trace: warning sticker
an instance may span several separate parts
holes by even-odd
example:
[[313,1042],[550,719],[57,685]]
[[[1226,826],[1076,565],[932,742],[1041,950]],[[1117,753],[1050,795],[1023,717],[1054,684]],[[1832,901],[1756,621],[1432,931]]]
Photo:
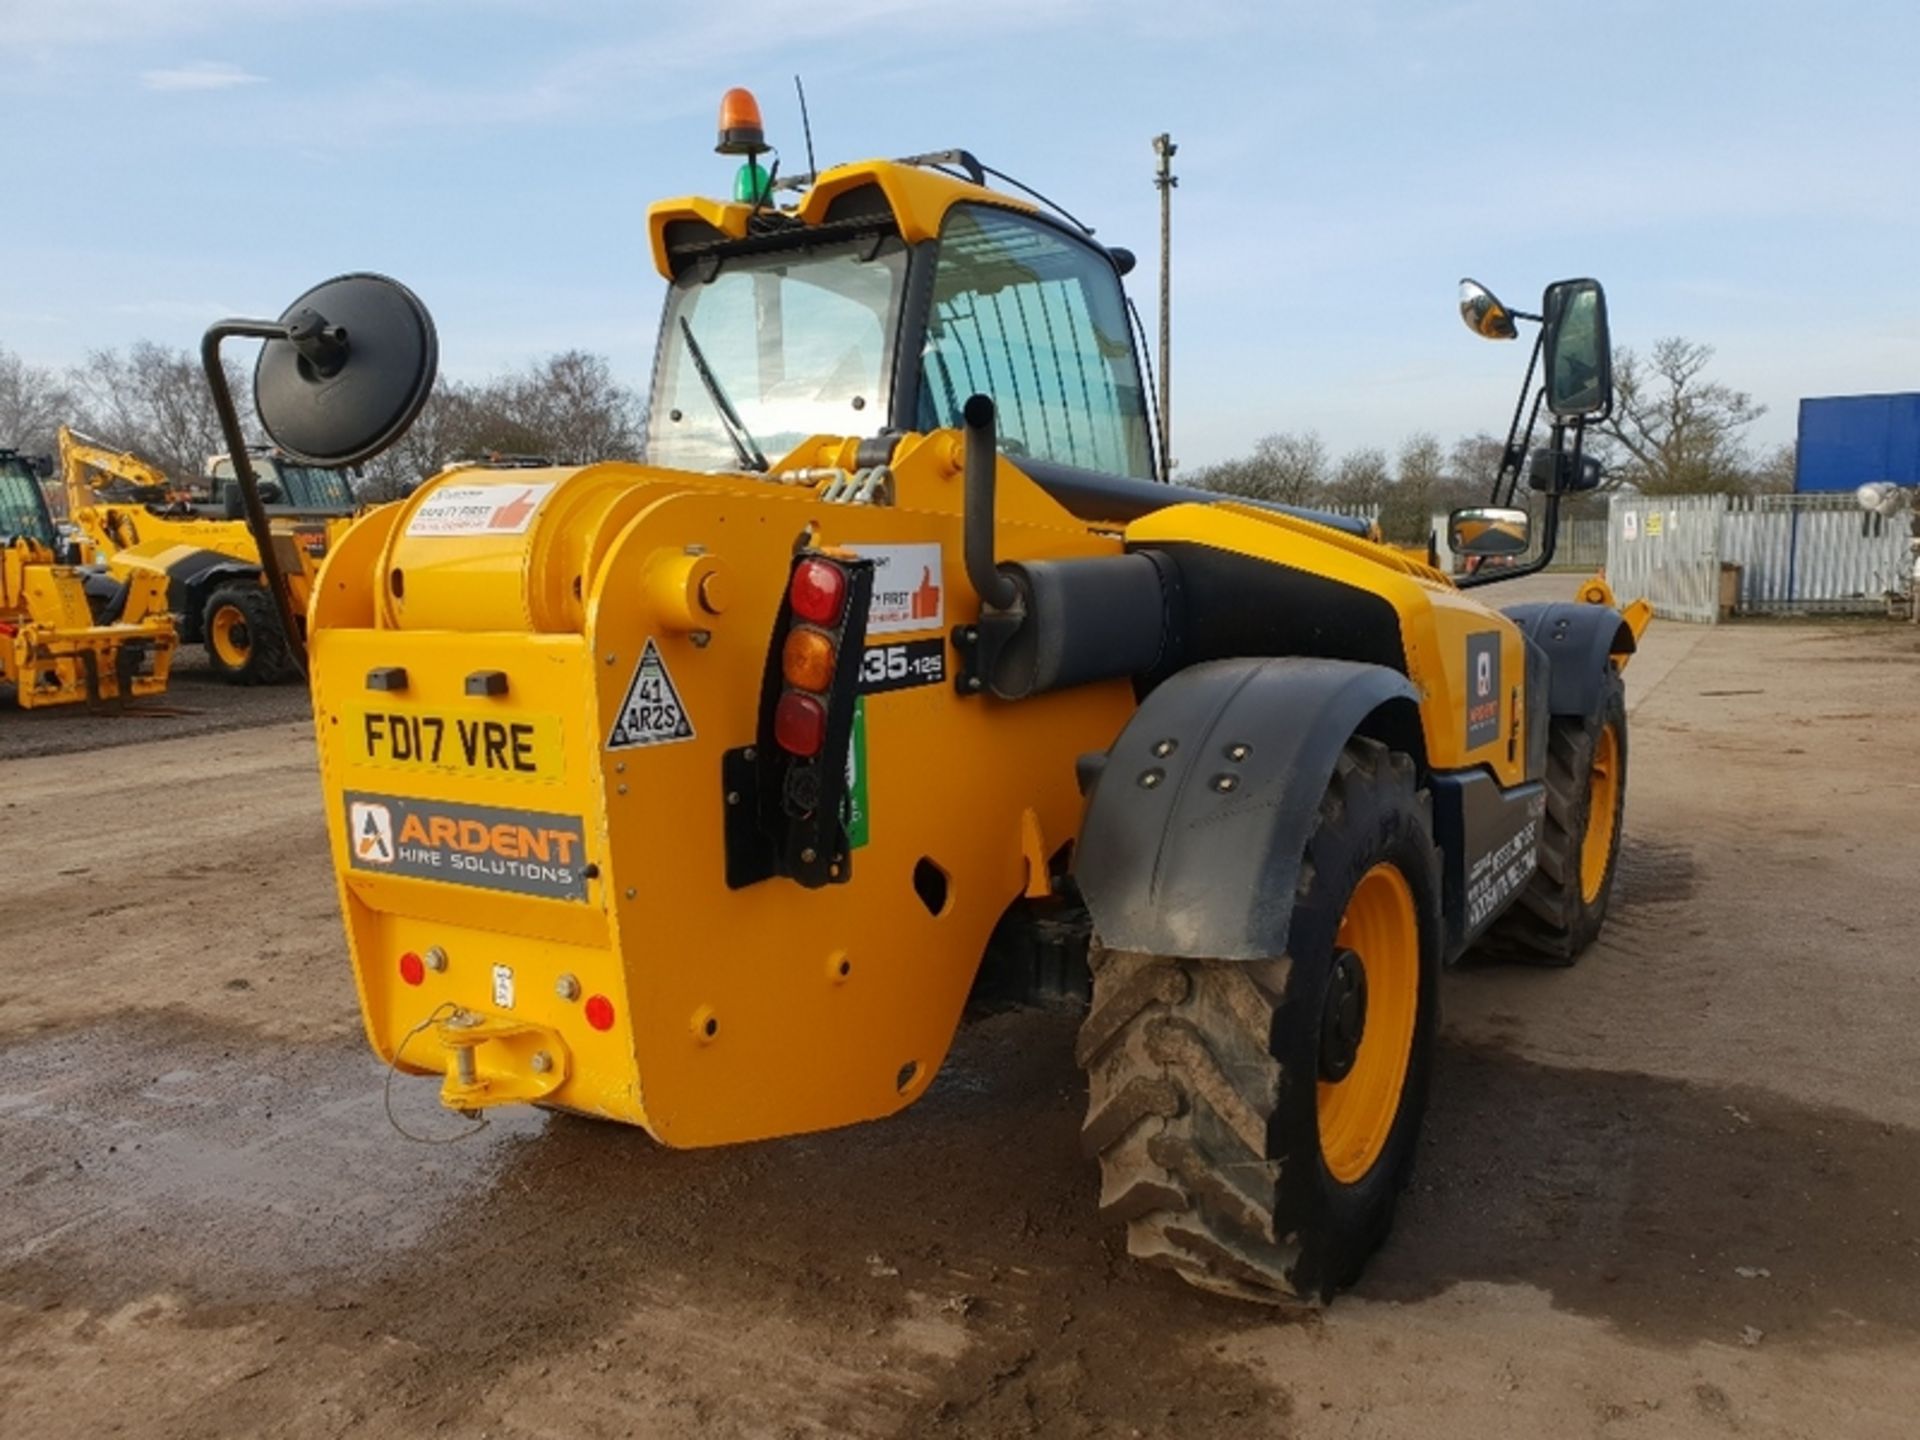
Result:
[[1664,518],[1662,512],[1656,511],[1649,511],[1646,518],[1646,533],[1649,538],[1657,538],[1663,534],[1664,526]]
[[607,741],[607,749],[629,748],[691,740],[695,733],[682,700],[653,639],[649,637]]
[[537,510],[556,486],[552,484],[493,483],[489,484],[441,485],[430,493],[411,516],[406,532],[409,536],[436,537],[524,534]]
[[350,867],[355,870],[439,880],[455,884],[558,899],[585,900],[587,891],[583,825],[580,817],[362,793],[346,793]]
[[1623,538],[1628,541],[1636,540],[1639,534],[1638,513],[1628,509],[1623,515]]
[[1500,660],[1501,638],[1497,633],[1487,632],[1467,636],[1467,654],[1469,677],[1466,746],[1470,750],[1498,739],[1500,732]]
[[857,554],[874,562],[874,579],[867,631],[868,636],[939,629],[944,621],[944,594],[941,546],[936,543],[900,545],[864,545],[853,547]]

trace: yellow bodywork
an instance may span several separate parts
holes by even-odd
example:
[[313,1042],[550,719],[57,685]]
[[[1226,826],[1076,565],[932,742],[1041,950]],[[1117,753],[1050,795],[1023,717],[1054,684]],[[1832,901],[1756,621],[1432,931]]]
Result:
[[177,632],[167,615],[165,583],[153,575],[133,580],[118,623],[94,624],[80,571],[57,563],[45,548],[23,539],[0,549],[0,679],[14,685],[21,708],[150,697],[166,691]]
[[[177,493],[166,475],[134,454],[89,441],[63,426],[59,433],[59,460],[71,521],[81,532],[94,557],[118,578],[158,576],[165,591],[168,576],[206,551],[252,566],[260,565],[259,549],[245,520],[202,516]],[[328,548],[352,521],[345,515],[316,519],[269,516],[269,524],[296,616],[305,614],[320,563]],[[101,491],[115,480],[150,491],[163,488],[175,497],[166,504],[104,498]],[[190,633],[201,617],[190,616]]]
[[[722,752],[754,743],[763,665],[794,547],[938,546],[941,609],[918,635],[937,638],[980,612],[961,559],[961,444],[948,432],[905,438],[893,458],[894,506],[829,504],[817,485],[778,483],[781,473],[851,462],[852,441],[813,440],[765,476],[687,474],[612,462],[573,469],[446,472],[404,502],[366,516],[333,547],[310,613],[313,692],[335,863],[369,1038],[388,1060],[411,1030],[404,1067],[447,1074],[443,1098],[460,1109],[529,1099],[640,1124],[672,1146],[706,1145],[824,1128],[892,1113],[917,1098],[942,1064],[991,930],[1017,896],[1047,892],[1046,863],[1076,836],[1081,808],[1073,758],[1109,746],[1136,706],[1128,681],[1093,684],[1012,703],[959,694],[950,680],[864,698],[869,842],[853,852],[851,881],[811,891],[781,879],[730,891],[724,882]],[[1089,526],[1004,459],[999,464],[998,534],[1002,559],[1116,555],[1129,543],[1173,539],[1237,552],[1381,593],[1396,607],[1436,766],[1488,765],[1505,784],[1521,780],[1525,750],[1517,691],[1493,742],[1466,748],[1466,633],[1498,631],[1508,675],[1524,671],[1518,629],[1458,593],[1442,575],[1383,546],[1292,517],[1235,505],[1169,507],[1124,527]],[[684,740],[612,750],[608,743],[637,668],[651,651],[670,677],[693,732]],[[435,495],[462,485],[492,488],[491,505],[536,507],[521,531],[439,534]],[[523,894],[472,881],[520,865],[579,870],[580,899]],[[457,883],[391,868],[410,840],[462,870]],[[943,904],[931,914],[913,880],[924,863],[946,879]],[[475,696],[474,677],[501,673],[503,694]],[[611,1005],[611,1028],[595,1029],[589,1012]]]

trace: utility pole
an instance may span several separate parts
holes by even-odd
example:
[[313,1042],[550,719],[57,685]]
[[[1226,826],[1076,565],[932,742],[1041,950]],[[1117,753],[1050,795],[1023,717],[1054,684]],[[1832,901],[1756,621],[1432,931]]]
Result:
[[1158,413],[1163,479],[1170,480],[1173,465],[1170,428],[1171,366],[1170,344],[1171,322],[1171,191],[1179,183],[1171,170],[1171,161],[1178,148],[1167,133],[1160,133],[1152,142],[1158,161],[1154,184],[1160,193],[1161,211],[1159,309],[1159,377]]

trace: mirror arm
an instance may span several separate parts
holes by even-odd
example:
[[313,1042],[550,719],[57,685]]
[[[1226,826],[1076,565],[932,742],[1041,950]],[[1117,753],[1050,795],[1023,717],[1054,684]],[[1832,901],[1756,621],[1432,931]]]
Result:
[[[1506,438],[1499,468],[1496,473],[1490,504],[1497,506],[1504,504],[1503,494],[1511,494],[1518,482],[1524,448],[1516,449],[1520,425],[1542,352],[1544,331],[1536,339]],[[1540,402],[1536,395],[1532,412],[1527,419],[1526,441],[1530,441]],[[1512,480],[1508,483],[1508,472],[1510,465],[1513,471]]]
[[220,344],[225,338],[289,339],[289,326],[278,322],[229,318],[210,327],[202,338],[201,357],[246,513],[247,521],[290,654],[303,677],[307,674],[307,658],[304,637],[296,625],[287,581],[272,542],[272,535],[233,398],[228,387],[220,355]]
[[[1556,554],[1562,493],[1557,489],[1547,493],[1544,519],[1544,533],[1541,552],[1536,558],[1523,566],[1497,570],[1487,573],[1484,569],[1455,580],[1456,588],[1462,589],[1521,578],[1541,572],[1550,565]],[[1571,462],[1573,472],[1577,473],[1583,449],[1584,423],[1576,420],[1573,424],[1574,440]],[[1566,422],[1555,421],[1552,431],[1551,445],[1557,456],[1564,444]],[[1556,475],[1560,468],[1556,461]]]

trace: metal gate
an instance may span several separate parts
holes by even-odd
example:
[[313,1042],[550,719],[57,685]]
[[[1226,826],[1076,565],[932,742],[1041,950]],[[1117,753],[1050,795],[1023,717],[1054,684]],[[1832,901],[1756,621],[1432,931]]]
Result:
[[1608,524],[1607,575],[1615,593],[1623,598],[1645,596],[1652,604],[1657,617],[1713,624],[1718,617],[1720,525],[1725,503],[1721,496],[1615,497],[1611,499]]
[[1721,559],[1741,568],[1740,610],[1767,613],[1878,611],[1885,608],[1887,593],[1904,591],[1912,563],[1908,551],[1913,522],[1905,510],[1891,517],[1865,512],[1851,494],[1785,494],[1729,498],[1721,532]]

